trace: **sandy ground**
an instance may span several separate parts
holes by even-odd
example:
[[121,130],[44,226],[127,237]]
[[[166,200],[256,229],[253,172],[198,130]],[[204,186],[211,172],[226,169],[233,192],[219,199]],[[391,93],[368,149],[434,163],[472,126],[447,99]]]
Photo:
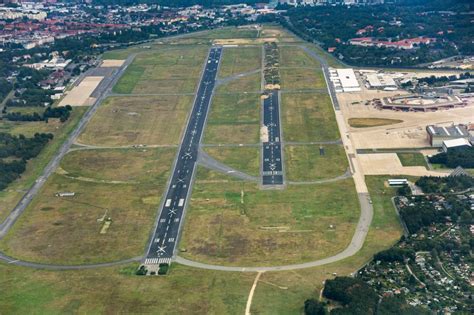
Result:
[[78,86],[75,86],[72,90],[68,91],[65,97],[60,102],[59,106],[71,105],[72,106],[88,106],[92,105],[95,99],[90,97],[92,93],[102,80],[104,78],[101,76],[88,76],[83,79]]
[[434,124],[448,125],[461,123],[465,124],[474,122],[474,103],[465,107],[438,111],[434,112],[407,112],[388,110],[379,110],[370,105],[364,105],[365,101],[375,98],[405,94],[403,91],[389,92],[363,89],[361,92],[341,93],[337,95],[344,118],[346,122],[350,118],[383,118],[404,120],[400,124],[365,128],[356,128],[348,127],[353,139],[354,145],[356,149],[367,148],[413,148],[426,147],[430,146],[428,141],[427,134],[425,129],[427,125]]
[[119,60],[105,59],[107,60],[103,60],[101,66],[99,67],[121,67],[125,61],[126,60]]
[[365,175],[399,175],[422,176],[445,176],[449,175],[449,172],[437,172],[428,170],[424,167],[420,166],[403,167],[396,153],[378,153],[376,154],[358,154],[358,158],[362,168]]

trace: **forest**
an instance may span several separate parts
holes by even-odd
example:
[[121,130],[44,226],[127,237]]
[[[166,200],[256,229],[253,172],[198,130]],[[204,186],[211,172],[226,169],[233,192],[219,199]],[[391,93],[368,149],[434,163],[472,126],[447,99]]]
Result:
[[[454,55],[474,55],[474,44],[471,40],[474,36],[474,29],[471,23],[469,14],[462,14],[469,9],[468,4],[459,3],[455,1],[447,1],[443,2],[434,1],[416,5],[410,4],[361,6],[349,7],[345,6],[327,7],[304,7],[290,8],[286,14],[288,18],[281,22],[304,39],[320,44],[324,49],[335,47],[334,55],[348,64],[359,66],[415,66],[419,64],[431,62]],[[417,37],[427,37],[436,39],[435,43],[427,45],[422,44],[411,50],[379,47],[363,47],[349,44],[349,39],[359,37],[369,37],[387,41],[395,41]]]
[[429,158],[429,162],[436,164],[441,164],[449,168],[455,168],[459,166],[466,168],[474,168],[474,147],[461,147],[459,148],[454,148],[450,149],[446,152],[439,153]]

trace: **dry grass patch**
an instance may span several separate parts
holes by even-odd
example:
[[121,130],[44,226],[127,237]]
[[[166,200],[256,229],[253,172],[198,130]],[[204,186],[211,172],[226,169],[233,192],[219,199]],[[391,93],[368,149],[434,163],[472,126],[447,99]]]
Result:
[[372,127],[389,125],[396,124],[403,122],[403,120],[396,119],[376,118],[350,118],[349,117],[348,122],[351,127],[358,128]]
[[174,264],[170,269],[169,275],[165,277],[141,277],[132,275],[138,266],[134,264],[109,268],[73,271],[48,271],[17,267],[0,263],[0,287],[0,305],[2,305],[2,313],[11,314],[69,314],[73,313],[84,314],[120,314],[243,314],[248,294],[254,278],[254,274],[221,272],[195,269]]
[[285,151],[286,172],[288,181],[309,181],[333,178],[341,175],[348,169],[348,163],[343,145],[318,145],[294,146],[288,145],[284,147]]
[[204,149],[210,156],[223,163],[235,169],[246,173],[255,176],[259,176],[260,170],[260,147],[208,147]]
[[94,145],[122,145],[145,144],[149,145],[166,144],[178,144],[189,111],[192,105],[193,100],[193,96],[145,96],[141,97],[111,97],[106,100],[97,111],[80,137],[78,142]]
[[300,94],[282,93],[281,111],[283,130],[283,139],[286,141],[321,141],[336,140],[340,138],[331,101],[327,94],[312,94],[304,93]]
[[[343,250],[351,239],[359,214],[357,199],[352,180],[345,180],[336,184],[320,185],[288,186],[286,190],[279,191],[259,190],[256,184],[242,182],[212,183],[197,182],[193,192],[190,208],[188,212],[180,247],[188,250],[181,255],[194,260],[227,265],[254,266],[287,264],[314,260],[332,255]],[[342,190],[345,194],[338,194]]]
[[321,68],[321,64],[316,60],[307,54],[304,50],[299,47],[291,46],[283,46],[283,45],[279,47],[280,55],[280,67],[306,67]]
[[[62,168],[48,179],[45,185],[7,236],[0,243],[1,248],[14,257],[20,257],[26,260],[65,264],[88,263],[110,261],[133,257],[142,254],[152,226],[158,205],[171,169],[175,149],[155,149],[143,151],[131,150],[91,150],[75,151],[68,154],[62,162]],[[99,233],[107,217],[111,217],[111,224],[105,235]],[[56,197],[57,192],[75,192],[73,197]]]
[[205,132],[204,142],[212,144],[223,143],[227,144],[230,143],[236,144],[243,143],[258,143],[260,119],[260,95],[256,94],[216,94],[213,98]]
[[221,85],[217,87],[215,92],[216,94],[233,93],[242,93],[251,92],[253,93],[261,91],[261,73],[256,73],[254,74],[248,75],[240,77],[225,84]]
[[222,61],[220,65],[219,73],[219,77],[222,78],[250,71],[261,68],[261,51],[261,47],[237,47],[233,48],[224,48],[222,57]]
[[321,70],[310,69],[300,68],[280,68],[281,78],[281,88],[284,90],[299,90],[318,89],[325,88],[326,85],[323,74]]
[[318,267],[287,272],[268,272],[262,275],[253,299],[251,313],[286,314],[297,314],[303,312],[304,301],[309,298],[314,298],[318,299],[324,280],[333,278],[335,272],[338,276],[349,275],[361,267],[372,258],[375,253],[388,248],[398,241],[401,235],[401,228],[396,214],[390,199],[395,193],[397,189],[384,187],[384,181],[387,177],[369,176],[366,180],[373,201],[374,211],[374,217],[365,243],[362,249],[355,255],[338,262]]
[[[161,196],[166,182],[136,185],[132,184],[105,184],[71,179],[57,174],[52,176],[44,187],[6,237],[0,243],[2,250],[12,256],[30,261],[64,264],[76,264],[113,261],[132,257],[143,254],[146,242],[153,224],[153,219],[156,214],[157,202],[144,202],[148,196]],[[111,218],[112,223],[105,235],[99,233],[104,223],[97,221],[105,216]],[[56,192],[75,192],[75,197],[55,197]]]
[[61,169],[65,171],[67,176],[79,178],[87,178],[99,181],[103,180],[108,181],[153,182],[162,182],[167,180],[168,176],[168,172],[172,165],[172,162],[176,152],[175,148],[154,148],[152,149],[129,149],[123,150],[119,149],[95,150],[81,150],[68,153],[61,162]]
[[208,46],[186,45],[174,46],[166,45],[165,48],[159,48],[140,53],[135,58],[133,62],[127,69],[114,88],[114,92],[121,93],[147,94],[184,93],[190,93],[194,92],[201,73],[208,50]]

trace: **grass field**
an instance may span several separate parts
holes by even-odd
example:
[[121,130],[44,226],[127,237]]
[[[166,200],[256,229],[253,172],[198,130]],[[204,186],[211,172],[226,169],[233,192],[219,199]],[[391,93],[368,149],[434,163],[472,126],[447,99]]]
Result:
[[54,139],[50,141],[37,157],[30,160],[27,164],[26,170],[21,177],[8,186],[5,190],[0,191],[0,221],[2,222],[5,218],[17,204],[24,194],[38,177],[52,157],[56,152],[69,134],[77,124],[87,108],[83,107],[75,107],[73,110],[69,119],[66,123],[60,123],[58,119],[50,119],[48,123],[40,122],[18,122],[2,121],[0,125],[0,132],[5,132],[17,135],[22,134],[28,137],[32,137],[36,133],[54,133]]
[[235,144],[244,143],[258,143],[259,139],[260,111],[260,96],[257,94],[243,94],[218,94],[213,97],[204,137],[204,143],[214,144],[223,143],[227,144],[231,143]]
[[[60,166],[65,175],[75,178],[85,178],[98,181],[111,181],[140,183],[155,182],[162,183],[168,179],[168,171],[171,167],[173,159],[176,153],[176,148],[148,148],[146,149],[112,149],[90,150],[79,150],[68,153],[62,161]],[[169,165],[165,162],[170,161]]]
[[280,68],[281,78],[281,86],[282,90],[300,90],[321,89],[326,87],[325,79],[321,70],[302,68]]
[[235,169],[257,177],[259,176],[260,172],[260,147],[206,147],[205,150],[210,156],[223,163]]
[[[0,304],[5,313],[29,313],[33,308],[37,313],[54,314],[75,312],[79,313],[117,313],[121,312],[160,313],[174,314],[178,313],[197,314],[209,313],[216,314],[242,314],[255,274],[219,272],[195,269],[173,264],[169,276],[146,278],[131,276],[137,265],[133,265],[93,270],[56,272],[30,269],[0,264],[0,286],[5,289],[0,291]],[[317,298],[322,287],[322,281],[333,277],[333,273],[340,275],[348,275],[369,260],[373,254],[390,246],[401,236],[401,230],[390,199],[394,192],[394,188],[384,188],[383,183],[384,177],[366,177],[373,202],[375,214],[366,244],[358,254],[342,261],[320,267],[293,271],[264,273],[261,277],[254,295],[251,312],[255,314],[300,314],[303,310],[303,303],[308,298]],[[176,296],[182,296],[177,301]]]
[[333,273],[340,275],[348,275],[355,271],[372,258],[375,253],[388,248],[398,241],[402,234],[402,230],[390,199],[396,193],[396,189],[384,187],[384,181],[388,178],[380,176],[368,176],[366,180],[373,202],[374,216],[366,241],[362,249],[355,255],[339,262],[312,268],[287,272],[278,272],[264,273],[261,277],[253,299],[251,312],[258,314],[299,314],[303,312],[304,301],[309,298],[318,298],[323,285],[323,281],[334,277]]
[[339,145],[323,145],[324,155],[320,155],[320,146],[316,145],[294,146],[288,145],[284,147],[285,151],[285,168],[288,181],[309,181],[333,178],[341,175],[348,169],[348,164],[345,152],[343,146]]
[[330,98],[327,94],[302,94],[282,93],[281,110],[283,133],[283,138],[286,141],[321,141],[336,140],[340,138]]
[[427,164],[422,153],[409,153],[403,152],[405,153],[397,153],[398,158],[399,158],[402,165],[405,166],[422,166],[427,167]]
[[[343,250],[351,239],[359,214],[357,198],[352,180],[345,180],[333,184],[323,185],[315,185],[289,186],[283,191],[267,190],[259,190],[257,184],[242,182],[212,183],[196,182],[186,220],[180,245],[180,249],[187,249],[181,254],[185,257],[200,261],[229,265],[278,265],[312,260],[329,256]],[[344,195],[336,192],[341,190],[345,191]]]
[[[0,242],[2,250],[14,256],[33,261],[51,262],[65,264],[103,262],[133,257],[142,254],[152,226],[157,207],[171,169],[175,151],[170,149],[153,149],[146,152],[127,150],[88,150],[71,152],[62,163],[64,170],[71,173],[65,175],[55,174],[49,179],[38,197],[33,201],[7,236]],[[104,216],[111,217],[112,223],[105,234],[99,234],[104,222],[97,221]],[[56,193],[66,191],[75,192],[75,197],[55,197]]]
[[244,47],[228,48],[224,48],[218,76],[221,78],[223,78],[254,70],[261,68],[262,48],[258,46],[252,47]]
[[158,94],[167,93],[190,93],[194,92],[201,73],[208,50],[208,46],[192,45],[186,45],[173,47],[168,45],[163,48],[150,49],[149,51],[142,52],[136,56],[133,62],[127,69],[125,73],[114,87],[114,92],[119,93],[149,94],[150,93]]
[[246,300],[253,281],[253,274],[231,273],[199,270],[173,264],[168,277],[140,277],[132,275],[138,265],[131,265],[93,270],[56,272],[36,270],[0,264],[0,287],[0,305],[2,305],[2,314],[67,314],[71,313],[88,314],[104,313],[109,314],[138,314],[244,314]]
[[236,27],[226,27],[224,28],[216,29],[209,32],[198,34],[200,35],[193,36],[194,38],[217,39],[223,39],[244,38],[250,39],[257,38],[259,33],[258,30],[252,29],[240,29]]
[[321,64],[316,60],[307,54],[304,50],[299,47],[293,46],[285,46],[283,45],[279,47],[280,55],[280,67],[284,68],[285,67],[293,67],[316,68],[321,68]]
[[349,117],[348,122],[351,127],[358,128],[372,127],[379,126],[390,125],[400,123],[404,121],[402,120],[395,119],[375,118],[350,118]]
[[238,93],[244,93],[248,92],[255,93],[261,91],[261,73],[254,73],[256,74],[247,75],[228,82],[228,83],[221,85],[216,88],[215,94]]
[[79,138],[79,142],[86,144],[97,145],[109,145],[114,146],[140,144],[154,145],[163,144],[178,144],[188,114],[192,106],[193,96],[131,96],[129,97],[111,97],[106,100],[97,111]]

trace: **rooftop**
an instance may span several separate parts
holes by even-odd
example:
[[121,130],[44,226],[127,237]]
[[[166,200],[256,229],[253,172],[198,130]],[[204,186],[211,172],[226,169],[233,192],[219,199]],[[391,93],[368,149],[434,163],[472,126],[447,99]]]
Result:
[[427,130],[430,135],[434,137],[450,137],[454,138],[459,137],[468,137],[469,133],[466,127],[462,125],[454,125],[446,127],[442,126],[429,125],[428,127],[427,125]]

